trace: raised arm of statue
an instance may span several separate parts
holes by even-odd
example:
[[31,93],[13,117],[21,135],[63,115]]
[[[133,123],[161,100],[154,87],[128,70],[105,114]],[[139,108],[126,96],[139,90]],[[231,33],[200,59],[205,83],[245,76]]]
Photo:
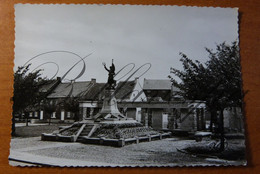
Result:
[[105,69],[109,72],[110,70],[107,68],[105,63],[104,62],[102,63]]

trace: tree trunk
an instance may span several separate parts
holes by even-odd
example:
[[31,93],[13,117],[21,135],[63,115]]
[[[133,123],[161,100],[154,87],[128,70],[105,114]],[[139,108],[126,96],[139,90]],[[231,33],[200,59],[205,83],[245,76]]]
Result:
[[51,122],[51,112],[49,115],[49,124],[48,122],[49,126]]
[[26,126],[28,126],[28,117],[26,117]]
[[12,131],[11,135],[13,136],[17,135],[15,133],[15,117],[13,112],[12,121]]
[[210,111],[211,115],[210,120],[210,132],[213,132],[213,123],[216,117],[217,113],[215,109],[211,109]]
[[220,139],[221,137],[220,151],[224,151],[224,147],[225,149],[224,145],[225,141],[224,143],[225,140],[224,135],[224,122],[223,109],[220,111]]
[[206,130],[205,123],[205,115],[204,108],[200,108],[201,124],[202,128],[202,130]]
[[29,113],[26,112],[25,114],[26,118],[26,126],[28,126],[28,121]]

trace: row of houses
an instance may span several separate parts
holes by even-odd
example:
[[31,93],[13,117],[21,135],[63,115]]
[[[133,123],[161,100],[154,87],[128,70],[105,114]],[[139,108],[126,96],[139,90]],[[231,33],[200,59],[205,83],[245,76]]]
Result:
[[[157,130],[167,129],[191,132],[206,129],[207,115],[205,103],[202,101],[191,101],[185,100],[178,95],[178,89],[173,86],[170,80],[166,79],[165,80],[161,79],[157,80],[153,79],[144,79],[143,85],[140,85],[139,79],[135,77],[135,80],[129,81],[122,81],[118,83],[115,89],[115,94],[120,112],[126,116],[134,119],[142,123],[146,126],[150,126]],[[105,91],[106,83],[100,83],[96,82],[96,79],[91,79],[90,81],[74,82],[65,83],[61,81],[59,77],[57,80],[45,85],[41,90],[41,92],[46,93],[46,100],[56,106],[57,109],[49,115],[44,111],[44,108],[40,107],[33,112],[30,112],[29,116],[32,121],[43,121],[48,120],[51,116],[52,121],[61,122],[72,122],[76,120],[82,120],[91,118],[101,110]],[[78,112],[72,112],[67,110],[62,101],[68,100],[72,97],[78,101]]]

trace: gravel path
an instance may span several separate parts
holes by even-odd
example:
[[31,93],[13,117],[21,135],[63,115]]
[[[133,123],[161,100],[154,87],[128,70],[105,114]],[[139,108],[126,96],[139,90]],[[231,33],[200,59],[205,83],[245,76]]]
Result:
[[78,143],[68,143],[54,142],[40,141],[40,137],[36,137],[32,138],[25,138],[21,139],[17,138],[11,140],[11,150],[19,152],[25,152],[31,155],[37,155],[61,159],[66,159],[86,161],[94,162],[98,163],[117,164],[127,166],[165,166],[206,165],[224,165],[229,164],[224,160],[210,160],[203,158],[199,158],[188,154],[182,153],[177,151],[176,148],[180,149],[184,147],[195,143],[195,140],[180,140],[176,138],[171,138],[165,139],[158,141],[146,142],[138,144],[133,144],[125,146],[121,148],[107,146],[93,145],[89,145]]

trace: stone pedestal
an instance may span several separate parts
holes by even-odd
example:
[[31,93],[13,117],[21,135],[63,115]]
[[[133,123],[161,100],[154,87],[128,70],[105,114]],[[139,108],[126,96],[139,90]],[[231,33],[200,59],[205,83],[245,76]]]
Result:
[[106,90],[105,93],[105,98],[104,98],[102,110],[101,109],[100,113],[109,113],[120,114],[119,109],[118,111],[117,103],[116,99],[114,95],[114,90],[110,89],[111,90]]
[[104,99],[102,108],[100,112],[94,116],[94,120],[99,122],[102,121],[117,121],[122,120],[120,121],[127,120],[133,120],[128,118],[119,112],[117,105],[117,101],[114,95],[114,89],[106,89],[105,93],[105,97]]

